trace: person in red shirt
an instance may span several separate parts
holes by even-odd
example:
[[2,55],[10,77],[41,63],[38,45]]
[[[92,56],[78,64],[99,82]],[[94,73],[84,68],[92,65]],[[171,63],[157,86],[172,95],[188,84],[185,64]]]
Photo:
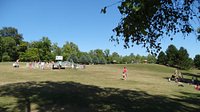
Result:
[[198,83],[196,86],[195,84],[195,89],[198,90],[200,90],[200,87]]
[[123,79],[126,80],[127,78],[127,69],[128,68],[124,67],[122,77],[123,75]]

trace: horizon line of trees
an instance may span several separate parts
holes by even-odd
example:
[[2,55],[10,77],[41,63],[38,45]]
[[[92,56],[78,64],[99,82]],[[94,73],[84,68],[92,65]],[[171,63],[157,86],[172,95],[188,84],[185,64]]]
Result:
[[134,55],[132,52],[130,55],[124,56],[119,55],[117,52],[110,53],[110,50],[108,49],[103,50],[101,49],[90,50],[89,52],[84,52],[80,51],[78,45],[72,42],[67,42],[61,47],[59,47],[57,43],[52,43],[50,39],[47,37],[42,37],[40,40],[36,41],[29,42],[23,41],[23,37],[22,34],[18,33],[18,29],[11,27],[3,27],[0,31],[0,62],[16,61],[17,59],[21,59],[19,60],[24,62],[37,61],[55,61],[55,57],[58,56],[63,56],[64,61],[68,61],[76,63],[85,64],[120,64],[143,63],[155,63],[168,66],[175,67],[181,69],[186,69],[195,68],[193,67],[200,69],[200,54],[197,54],[194,59],[190,58],[188,53],[186,49],[183,47],[180,47],[179,51],[174,45],[169,45],[165,52],[161,51],[157,57],[153,55],[149,54],[148,56]]
[[165,52],[161,51],[159,54],[157,58],[157,64],[165,65],[178,68],[180,69],[184,69],[187,70],[192,68],[196,68],[200,69],[200,54],[195,55],[194,59],[190,58],[186,48],[182,47],[179,48],[181,49],[177,49],[174,45],[169,45]]
[[23,41],[23,37],[22,34],[18,33],[18,29],[11,27],[3,27],[0,31],[0,62],[15,61],[19,59],[24,62],[31,61],[54,61],[56,56],[63,56],[64,61],[72,61],[76,63],[89,64],[107,64],[105,63],[112,64],[112,63],[119,64],[140,63],[147,59],[148,63],[156,63],[156,57],[152,55],[145,56],[131,54],[127,56],[122,56],[120,55],[116,52],[110,53],[110,50],[108,49],[103,50],[101,49],[90,50],[89,52],[84,52],[80,51],[78,45],[72,42],[67,42],[61,47],[59,47],[57,43],[52,43],[50,39],[47,37],[43,37],[39,40],[37,41],[29,42]]

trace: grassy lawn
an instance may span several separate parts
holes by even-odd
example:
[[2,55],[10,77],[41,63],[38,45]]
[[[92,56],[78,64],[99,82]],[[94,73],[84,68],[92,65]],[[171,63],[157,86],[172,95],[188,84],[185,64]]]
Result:
[[[195,90],[193,85],[187,83],[183,83],[184,87],[179,87],[177,83],[173,82],[168,82],[167,78],[171,76],[176,69],[159,65],[149,64],[118,65],[90,65],[86,66],[86,69],[80,69],[76,70],[72,69],[56,70],[48,70],[30,69],[25,67],[25,64],[21,64],[20,68],[12,68],[12,63],[0,63],[0,112],[24,112],[25,110],[30,108],[31,112],[196,112],[200,110],[200,91]],[[200,71],[196,70],[192,70],[190,71],[181,71],[184,75],[185,79],[189,80],[193,75],[197,75]],[[126,66],[128,70],[128,80],[121,80],[122,71],[124,66]]]

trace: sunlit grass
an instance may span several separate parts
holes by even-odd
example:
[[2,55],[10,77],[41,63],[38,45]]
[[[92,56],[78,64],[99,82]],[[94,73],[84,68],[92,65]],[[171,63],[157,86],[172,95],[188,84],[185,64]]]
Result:
[[[36,69],[32,69],[26,68],[25,64],[21,65],[20,68],[12,68],[11,64],[1,63],[0,66],[0,83],[1,85],[9,83],[25,82],[32,81],[73,81],[83,83],[83,84],[94,85],[102,87],[112,87],[124,89],[142,90],[152,94],[160,94],[169,95],[164,93],[176,94],[177,89],[178,90],[189,90],[192,92],[197,92],[193,89],[192,85],[185,84],[185,87],[180,89],[181,88],[177,86],[177,84],[173,82],[169,83],[166,78],[171,76],[174,72],[174,68],[171,68],[159,65],[147,64],[122,65],[89,65],[84,69],[76,69],[78,70],[72,69],[54,70],[48,69],[44,70]],[[124,65],[128,68],[128,77],[127,81],[121,80],[122,71]],[[182,71],[185,72],[190,72],[188,71]],[[200,71],[195,71],[198,72]]]
[[[9,84],[27,82],[38,82],[38,83],[46,81],[57,82],[74,82],[82,84],[87,85],[95,86],[101,88],[115,88],[121,90],[130,90],[140,92],[144,92],[151,95],[163,96],[167,98],[172,98],[179,99],[182,97],[187,97],[192,98],[197,96],[192,94],[199,94],[199,91],[195,90],[193,86],[187,83],[183,83],[184,87],[179,87],[177,83],[173,82],[168,82],[167,78],[171,76],[175,69],[168,67],[159,65],[151,64],[144,64],[122,65],[90,65],[86,66],[86,69],[69,69],[55,70],[47,69],[43,70],[37,69],[30,69],[25,66],[25,64],[21,64],[20,68],[13,68],[11,63],[0,63],[0,85],[3,86]],[[0,99],[0,107],[11,108],[16,103],[15,98],[7,96],[5,97],[1,96]],[[125,65],[128,69],[128,80],[122,80],[122,70]],[[181,71],[187,73],[191,73],[195,74],[200,73],[200,70],[193,70],[189,71]],[[32,104],[33,108],[37,108],[37,104]],[[106,108],[111,108],[110,105],[105,105]],[[191,104],[185,103],[194,107],[199,108]],[[182,93],[191,93],[191,95],[184,94]],[[190,75],[185,77],[190,78]],[[199,96],[196,98],[199,99]]]

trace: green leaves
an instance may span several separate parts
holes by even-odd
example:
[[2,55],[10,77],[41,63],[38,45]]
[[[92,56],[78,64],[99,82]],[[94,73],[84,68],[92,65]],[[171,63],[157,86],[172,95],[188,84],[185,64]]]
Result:
[[166,54],[162,51],[161,51],[158,56],[157,63],[162,65],[166,65],[167,63],[167,59]]
[[66,60],[69,56],[70,58],[70,55],[75,54],[76,55],[80,52],[78,47],[75,43],[71,42],[67,42],[63,45],[62,49],[63,55]]
[[103,7],[105,8],[101,9],[101,13],[105,14],[106,12],[107,7]]
[[159,53],[157,61],[158,64],[169,65],[169,66],[176,67],[182,69],[186,69],[186,70],[191,68],[193,65],[193,61],[190,57],[189,59],[189,55],[186,49],[182,47],[179,48],[181,49],[177,50],[177,48],[173,45],[169,45],[166,51],[166,54],[162,51]]
[[[122,16],[121,20],[118,25],[112,31],[116,34],[110,39],[118,43],[120,40],[124,41],[124,46],[125,48],[129,48],[129,46],[138,45],[142,44],[146,48],[148,52],[154,53],[158,53],[161,49],[159,40],[161,40],[163,36],[169,36],[174,35],[177,33],[183,33],[183,35],[186,35],[194,31],[192,24],[190,23],[192,19],[200,19],[197,17],[200,17],[200,12],[196,6],[200,5],[200,2],[197,2],[197,0],[186,0],[181,2],[178,0],[169,1],[167,0],[121,0],[120,5],[119,4],[118,9]],[[106,8],[105,6],[103,10],[102,8],[102,12],[106,13],[107,6]],[[173,38],[170,39],[173,40]]]
[[51,56],[51,39],[50,41],[48,37],[42,37],[42,39],[38,41],[33,41],[31,44],[31,48],[36,48],[38,51],[38,53],[39,59],[34,61],[50,61],[52,57]]
[[38,54],[39,54],[39,52],[37,48],[28,48],[30,49],[26,50],[26,52],[21,53],[20,56],[20,60],[23,61],[35,61],[40,59],[38,58],[40,58]]
[[200,42],[200,26],[197,30],[197,40],[199,40]]
[[2,27],[4,28],[0,29],[0,61],[16,61],[19,57],[19,52],[21,52],[20,45],[23,38],[21,34],[19,34],[17,29],[13,27]]

